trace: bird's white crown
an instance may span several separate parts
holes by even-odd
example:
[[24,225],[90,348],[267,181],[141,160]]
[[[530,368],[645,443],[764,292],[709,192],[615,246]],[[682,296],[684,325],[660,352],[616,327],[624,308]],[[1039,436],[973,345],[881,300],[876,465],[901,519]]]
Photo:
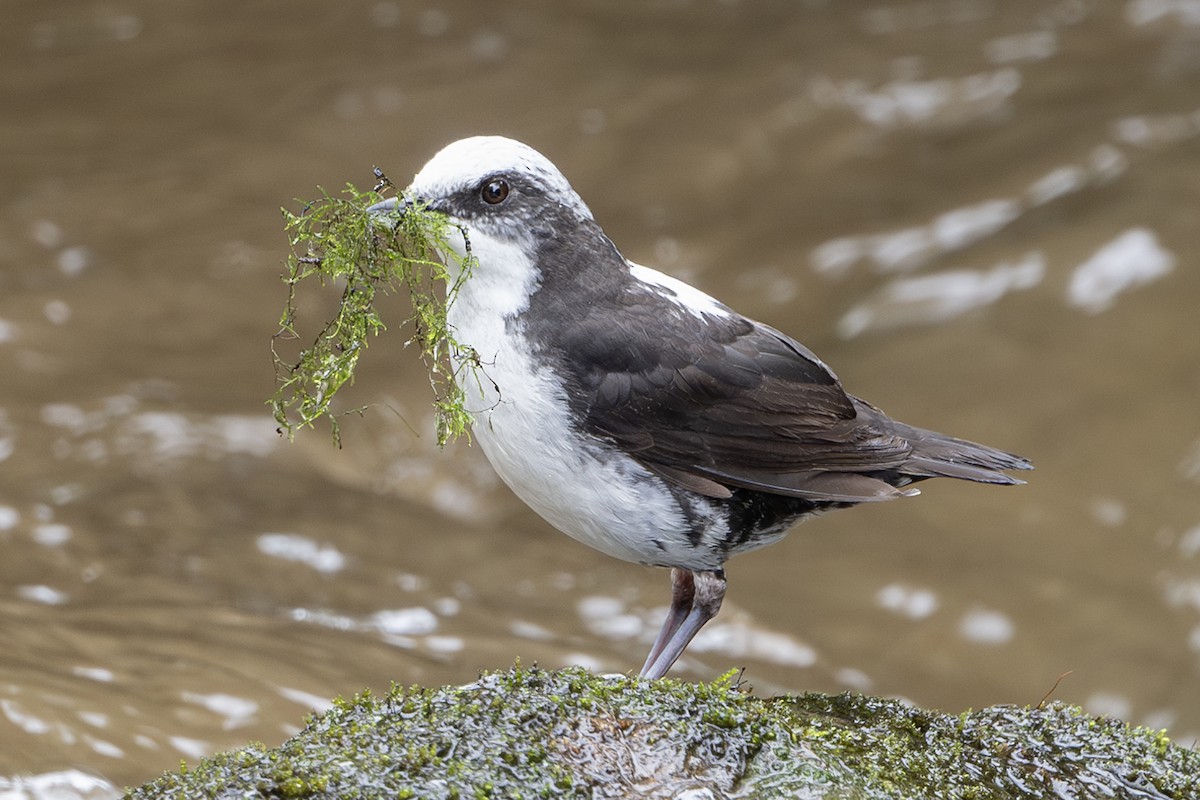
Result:
[[475,136],[453,142],[443,148],[416,174],[407,192],[413,196],[432,199],[449,197],[455,193],[476,187],[489,177],[503,173],[522,174],[534,180],[543,188],[548,199],[576,209],[582,216],[592,219],[591,212],[558,168],[546,157],[528,145],[503,136]]

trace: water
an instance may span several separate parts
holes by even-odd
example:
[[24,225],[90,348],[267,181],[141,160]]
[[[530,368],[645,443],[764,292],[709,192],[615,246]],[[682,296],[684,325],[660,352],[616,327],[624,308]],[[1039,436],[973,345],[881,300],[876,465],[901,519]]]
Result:
[[364,359],[354,401],[376,403],[363,420],[347,419],[342,452],[320,430],[281,442],[262,402],[273,391],[269,341],[283,303],[280,206],[349,181],[369,185],[374,164],[401,182],[445,142],[472,133],[501,132],[535,144],[561,166],[625,254],[700,285],[742,311],[798,336],[836,369],[848,388],[902,419],[1017,451],[1037,463],[1028,486],[1010,489],[932,482],[921,498],[839,513],[808,523],[782,544],[732,561],[726,609],[695,643],[676,674],[696,680],[742,665],[759,691],[862,689],[945,709],[1038,702],[1067,671],[1054,696],[1196,741],[1200,731],[1200,352],[1196,158],[1200,156],[1200,20],[1187,2],[1001,3],[964,0],[882,4],[660,2],[618,11],[605,4],[213,3],[124,0],[114,3],[44,2],[7,8],[0,50],[0,594],[0,796],[102,796],[220,748],[285,738],[333,696],[396,682],[457,683],[514,660],[625,671],[639,666],[669,596],[666,573],[608,560],[551,531],[500,486],[478,452],[462,444],[437,452],[420,364],[393,332]]

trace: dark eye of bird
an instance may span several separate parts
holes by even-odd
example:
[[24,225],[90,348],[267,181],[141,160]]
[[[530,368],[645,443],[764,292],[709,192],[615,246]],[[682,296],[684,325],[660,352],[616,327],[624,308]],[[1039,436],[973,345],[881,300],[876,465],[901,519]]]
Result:
[[494,205],[501,203],[508,197],[510,190],[508,182],[501,179],[496,179],[488,182],[481,187],[480,192],[481,197],[486,203]]

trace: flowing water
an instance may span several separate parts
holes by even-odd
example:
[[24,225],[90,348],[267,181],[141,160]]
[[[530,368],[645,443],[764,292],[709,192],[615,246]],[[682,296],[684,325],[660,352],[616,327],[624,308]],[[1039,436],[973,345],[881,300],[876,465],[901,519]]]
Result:
[[349,181],[369,186],[375,164],[402,184],[440,145],[470,133],[499,132],[533,143],[559,164],[628,257],[663,268],[804,341],[836,369],[847,387],[901,419],[1023,453],[1038,465],[1027,486],[1010,489],[932,481],[920,498],[832,514],[804,525],[783,543],[731,562],[727,606],[676,669],[680,677],[705,680],[740,665],[759,692],[859,689],[953,711],[999,703],[1036,704],[1067,671],[1053,696],[1197,741],[1200,716],[1200,13],[1186,0],[1066,1],[511,3],[43,0],[5,5],[0,48],[0,797],[103,797],[205,754],[252,740],[278,743],[333,696],[396,683],[459,683],[514,661],[625,671],[639,666],[669,594],[666,572],[612,561],[552,531],[500,486],[479,452],[462,443],[437,451],[422,366],[394,329],[369,350],[351,404],[372,403],[363,419],[347,418],[340,452],[322,429],[281,441],[263,403],[274,387],[269,343],[283,305],[281,206]]

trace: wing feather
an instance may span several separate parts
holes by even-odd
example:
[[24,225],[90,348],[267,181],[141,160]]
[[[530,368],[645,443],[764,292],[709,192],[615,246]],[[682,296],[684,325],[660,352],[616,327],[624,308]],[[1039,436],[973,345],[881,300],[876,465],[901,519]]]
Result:
[[828,502],[862,502],[884,500],[916,492],[903,486],[926,477],[943,476],[999,483],[1018,482],[996,470],[1029,468],[1023,459],[969,442],[906,426],[844,391],[836,375],[806,347],[774,329],[735,314],[701,316],[667,301],[652,287],[635,285],[622,301],[620,323],[613,326],[611,315],[595,314],[573,322],[569,339],[572,368],[582,391],[585,426],[594,435],[613,442],[666,481],[706,496],[726,499],[735,487]]

